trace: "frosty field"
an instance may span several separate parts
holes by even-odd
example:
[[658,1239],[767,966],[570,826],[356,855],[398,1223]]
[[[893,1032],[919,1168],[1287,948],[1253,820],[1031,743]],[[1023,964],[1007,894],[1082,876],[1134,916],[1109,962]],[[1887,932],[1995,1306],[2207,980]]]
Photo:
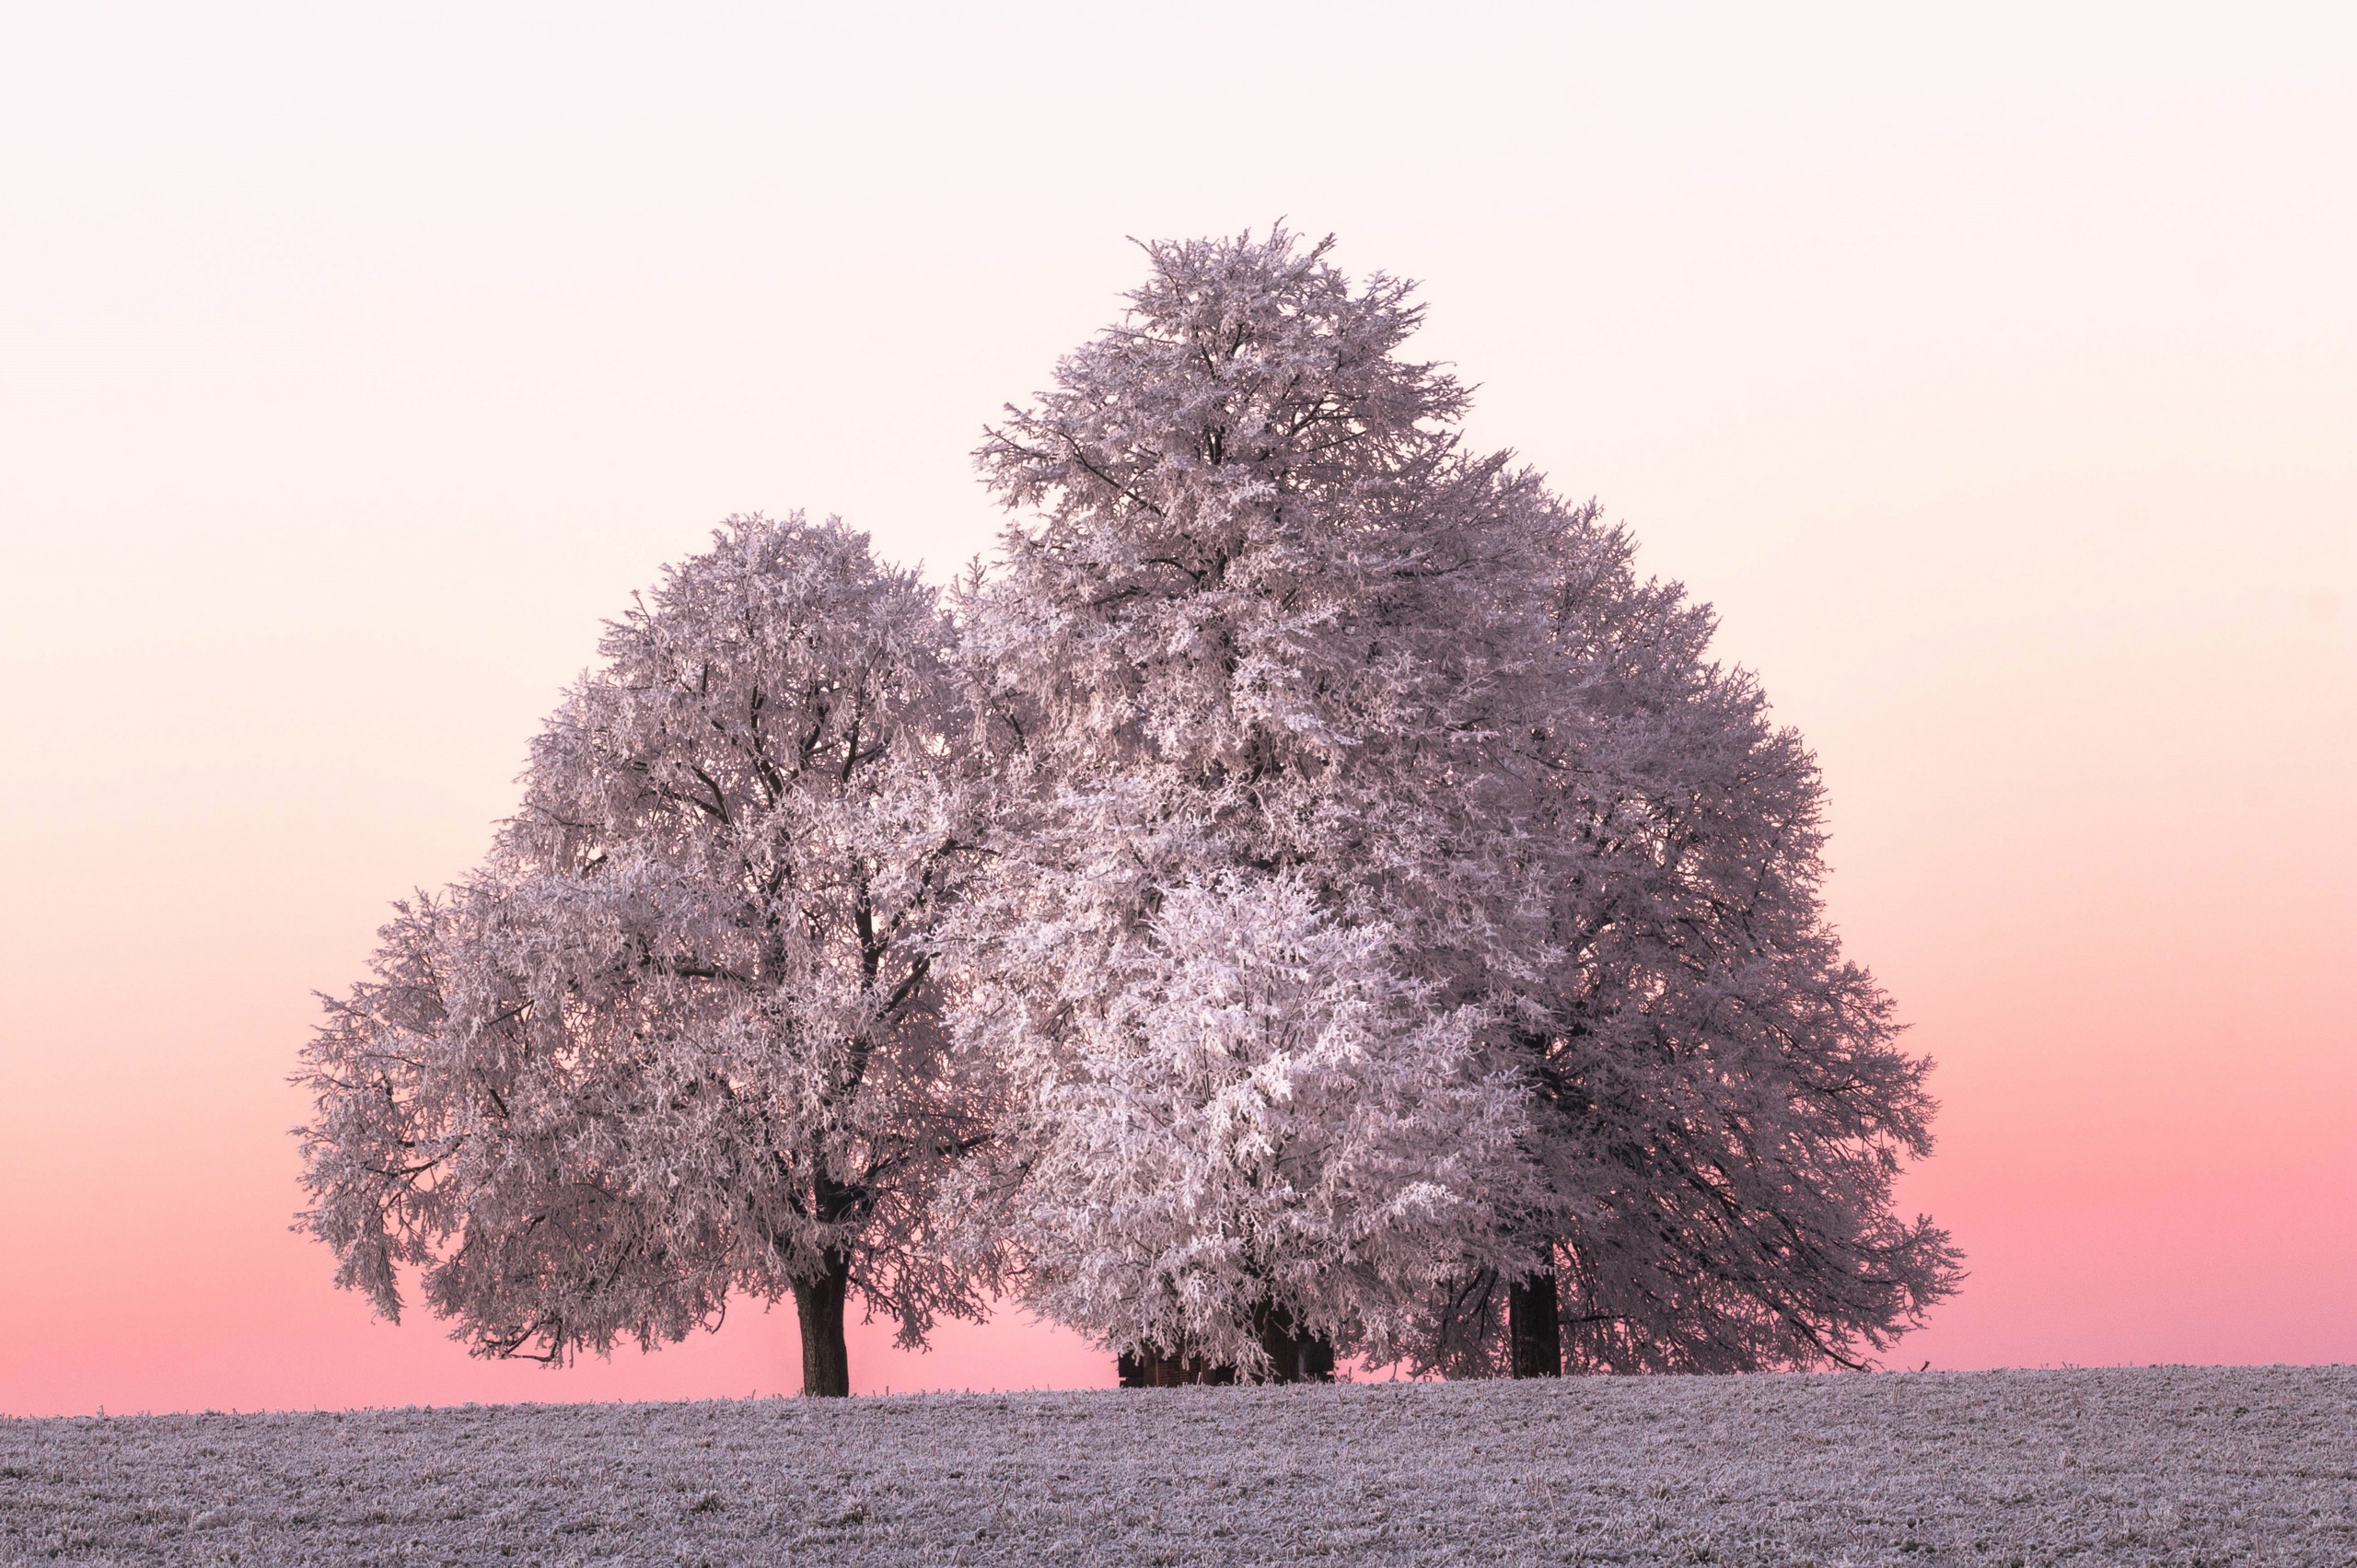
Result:
[[727,1402],[26,1420],[0,1422],[0,1562],[319,1563],[553,1562],[1164,1563],[1991,1563],[2349,1564],[2357,1561],[2357,1367],[1603,1379]]

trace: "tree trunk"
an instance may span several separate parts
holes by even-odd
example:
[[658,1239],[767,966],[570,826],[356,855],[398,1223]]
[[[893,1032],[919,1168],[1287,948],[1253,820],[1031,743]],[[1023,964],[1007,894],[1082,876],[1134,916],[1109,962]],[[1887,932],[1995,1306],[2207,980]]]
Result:
[[1299,1332],[1288,1310],[1279,1306],[1265,1306],[1255,1313],[1260,1342],[1271,1364],[1268,1380],[1278,1383],[1332,1382],[1335,1360],[1334,1345],[1326,1336]]
[[1562,1355],[1557,1278],[1550,1259],[1546,1269],[1508,1284],[1508,1331],[1513,1377],[1561,1376]]
[[826,1272],[815,1280],[795,1282],[794,1291],[799,1321],[803,1365],[803,1392],[806,1397],[846,1397],[849,1393],[848,1357],[843,1328],[850,1262],[841,1252],[830,1250],[826,1256]]
[[1210,1363],[1202,1357],[1178,1353],[1167,1353],[1150,1344],[1134,1353],[1121,1353],[1117,1355],[1117,1375],[1121,1388],[1166,1388],[1203,1385],[1223,1386],[1237,1382],[1237,1369],[1232,1365]]

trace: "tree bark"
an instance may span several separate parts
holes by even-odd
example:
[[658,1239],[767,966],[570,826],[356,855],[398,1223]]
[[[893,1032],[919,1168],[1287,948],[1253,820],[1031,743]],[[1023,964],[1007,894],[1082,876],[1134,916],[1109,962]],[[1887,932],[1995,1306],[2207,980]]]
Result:
[[1210,1363],[1202,1357],[1178,1353],[1167,1353],[1151,1345],[1135,1352],[1117,1354],[1117,1376],[1121,1388],[1167,1388],[1201,1385],[1224,1386],[1238,1382],[1237,1369],[1232,1365]]
[[815,1280],[796,1281],[794,1289],[800,1330],[803,1366],[803,1392],[806,1397],[847,1397],[849,1393],[848,1358],[844,1330],[844,1312],[849,1277],[849,1260],[842,1252],[830,1250],[826,1256],[826,1272]]
[[1550,1259],[1544,1270],[1508,1283],[1508,1331],[1513,1377],[1560,1376],[1563,1366],[1557,1277]]
[[1256,1312],[1259,1338],[1272,1365],[1267,1380],[1279,1383],[1332,1382],[1335,1359],[1333,1344],[1325,1336],[1300,1332],[1289,1312],[1282,1307],[1267,1306]]

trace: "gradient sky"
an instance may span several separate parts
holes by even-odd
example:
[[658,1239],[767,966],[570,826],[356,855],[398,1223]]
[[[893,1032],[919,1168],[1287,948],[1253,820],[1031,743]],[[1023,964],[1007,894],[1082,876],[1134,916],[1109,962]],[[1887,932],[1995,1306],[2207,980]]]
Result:
[[[987,547],[997,523],[966,459],[983,423],[1112,314],[1143,269],[1126,239],[1290,223],[1340,235],[1342,264],[1424,279],[1425,350],[1480,386],[1471,437],[1510,447],[1633,526],[1646,563],[1720,607],[1723,656],[1751,667],[1818,750],[1830,786],[1834,916],[1938,1063],[1940,1149],[1902,1191],[1955,1229],[1972,1278],[1893,1363],[2357,1362],[2357,41],[2348,7],[1855,7],[1232,6],[750,8],[205,8],[11,6],[0,22],[0,1413],[772,1393],[798,1385],[792,1314],[744,1309],[714,1338],[562,1373],[470,1362],[430,1319],[389,1328],[331,1286],[326,1249],[291,1235],[300,1100],[284,1083],[325,990],[356,978],[389,898],[460,874],[509,806],[528,738],[628,596],[736,509],[836,511],[938,572]],[[1014,1315],[908,1356],[854,1339],[855,1388],[1109,1383],[1107,1357]]]

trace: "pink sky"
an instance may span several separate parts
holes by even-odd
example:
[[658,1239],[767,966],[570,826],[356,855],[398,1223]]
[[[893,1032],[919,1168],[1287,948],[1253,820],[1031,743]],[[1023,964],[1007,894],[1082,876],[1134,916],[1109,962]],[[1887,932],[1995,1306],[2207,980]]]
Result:
[[[773,1393],[797,1386],[791,1313],[740,1312],[718,1337],[563,1373],[470,1362],[430,1319],[388,1328],[331,1285],[327,1252],[290,1234],[300,1101],[284,1084],[323,990],[356,976],[388,899],[464,870],[505,807],[528,735],[627,596],[732,509],[842,511],[893,554],[949,568],[995,527],[964,458],[998,404],[1037,387],[1140,273],[1123,238],[1290,221],[1341,235],[1344,264],[1425,279],[1426,347],[1482,388],[1470,426],[1632,524],[1649,564],[1721,607],[1723,655],[1751,666],[1819,751],[1832,795],[1834,915],[1938,1063],[1941,1148],[1903,1191],[1955,1229],[1972,1278],[1895,1364],[2357,1361],[2357,44],[2340,8],[2239,10],[2231,29],[2145,8],[1979,10],[1952,31],[1863,8],[1766,23],[1743,7],[1622,17],[1616,10],[1191,6],[1188,21],[1017,6],[987,29],[920,8],[827,24],[412,17],[393,28],[261,11],[197,32],[169,11],[12,10],[0,33],[0,1413]],[[856,1388],[1073,1386],[1110,1381],[1107,1357],[1015,1317],[907,1355],[855,1340]]]

